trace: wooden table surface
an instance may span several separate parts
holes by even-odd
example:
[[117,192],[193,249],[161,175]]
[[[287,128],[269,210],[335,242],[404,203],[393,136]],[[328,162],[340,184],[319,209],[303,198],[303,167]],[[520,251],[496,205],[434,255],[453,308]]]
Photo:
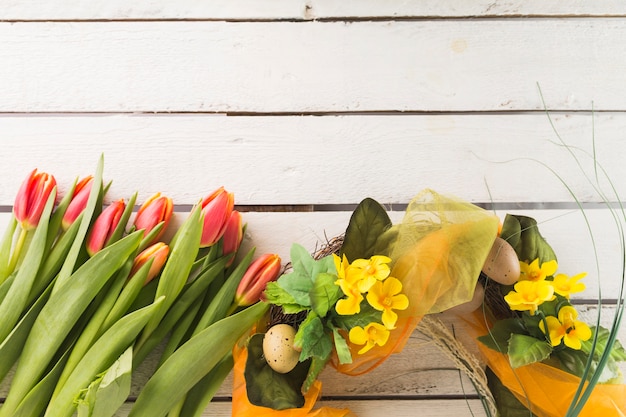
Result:
[[[353,208],[363,198],[372,197],[391,208],[393,220],[400,221],[405,204],[422,189],[431,188],[487,207],[503,218],[506,212],[534,216],[568,274],[588,271],[587,290],[574,300],[587,319],[596,320],[598,299],[603,299],[602,322],[611,322],[619,286],[621,248],[613,219],[594,186],[599,160],[619,195],[608,195],[609,202],[624,201],[626,190],[626,140],[626,3],[615,0],[557,2],[529,1],[241,0],[118,1],[4,0],[0,9],[0,230],[7,225],[15,194],[23,179],[34,167],[55,174],[62,192],[75,177],[92,173],[102,152],[105,158],[105,178],[113,181],[107,203],[139,191],[138,202],[159,191],[174,198],[179,225],[195,202],[221,185],[232,191],[248,225],[244,245],[289,259],[289,248],[294,241],[311,249],[344,231]],[[436,346],[417,329],[405,349],[369,375],[350,377],[325,369],[321,404],[352,409],[357,416],[372,417],[392,412],[394,416],[485,416],[473,385]],[[204,415],[230,416],[230,378]],[[150,373],[150,362],[133,380],[134,397]],[[443,321],[462,338],[462,325],[444,314]],[[585,210],[593,235],[589,233],[577,201]],[[0,384],[0,398],[6,395],[8,380]],[[127,415],[133,397],[118,415]],[[626,342],[626,329],[622,325],[619,337]],[[604,190],[611,191],[604,179],[599,180]],[[601,266],[595,264],[594,244]]]

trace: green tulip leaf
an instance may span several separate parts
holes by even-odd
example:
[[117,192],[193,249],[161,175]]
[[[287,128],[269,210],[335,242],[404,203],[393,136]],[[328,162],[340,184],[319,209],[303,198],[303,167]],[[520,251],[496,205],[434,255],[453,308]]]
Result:
[[300,389],[306,378],[309,367],[311,361],[301,362],[290,372],[283,374],[275,372],[267,363],[263,355],[263,344],[264,334],[255,334],[250,339],[248,345],[248,356],[244,374],[246,382],[246,388],[249,401],[254,405],[271,408],[275,410],[282,410],[290,408],[299,408],[303,406],[305,401]]
[[359,258],[366,259],[374,255],[381,255],[387,253],[387,243],[384,238],[385,232],[393,225],[385,209],[377,202],[369,197],[361,201],[351,216],[348,226],[346,230],[343,244],[341,250],[341,255],[345,255],[350,263]]
[[503,223],[501,238],[507,241],[514,249],[520,260],[529,263],[536,259],[541,263],[557,259],[556,255],[551,247],[539,232],[536,220],[530,217],[518,215],[507,214]]
[[85,389],[81,391],[75,401],[77,408],[78,417],[112,417],[126,400],[130,392],[131,386],[132,360],[132,347],[129,347],[106,371],[101,374]]
[[512,334],[509,343],[508,353],[510,363],[513,368],[517,368],[522,366],[541,361],[549,357],[552,352],[552,346],[545,340],[537,339],[531,336],[519,334]]

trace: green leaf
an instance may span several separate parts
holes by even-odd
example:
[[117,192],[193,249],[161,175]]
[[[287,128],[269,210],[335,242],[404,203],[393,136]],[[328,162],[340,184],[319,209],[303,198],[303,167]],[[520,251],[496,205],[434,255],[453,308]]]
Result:
[[313,281],[311,277],[300,273],[295,270],[289,274],[281,276],[276,282],[284,291],[292,297],[295,303],[304,307],[311,307],[310,293],[313,287]]
[[386,255],[387,249],[379,244],[379,240],[387,230],[391,227],[392,223],[385,209],[377,202],[370,198],[365,198],[360,203],[352,214],[346,231],[341,251],[341,255],[346,255],[349,262],[362,258],[367,259],[374,255]]
[[300,361],[304,361],[311,357],[317,357],[321,359],[327,359],[330,355],[332,351],[333,345],[330,335],[326,333],[322,321],[315,313],[311,312],[307,317],[300,325],[295,337],[294,346],[302,349],[300,356]]
[[239,338],[249,329],[267,312],[269,305],[262,302],[256,304],[217,322],[190,339],[173,353],[157,370],[144,386],[127,417],[162,417],[199,381],[214,368],[225,355],[230,352]]
[[301,392],[306,393],[311,388],[313,384],[316,380],[319,375],[323,370],[330,359],[330,357],[323,359],[316,357],[312,357],[311,360],[309,370],[307,374],[306,379],[302,385]]
[[[0,246],[0,285],[10,276],[13,271],[10,271],[9,265],[11,250],[12,245],[15,231],[18,223],[14,215],[12,215],[9,224],[8,224],[2,239]],[[0,302],[3,300],[0,296]]]
[[22,355],[29,361],[18,364],[9,393],[2,408],[0,408],[0,416],[5,417],[11,416],[19,402],[38,381],[61,345],[90,303],[112,276],[135,251],[141,237],[141,232],[136,232],[101,250],[81,266],[64,284],[59,287],[56,281],[50,297],[38,316],[33,325],[23,348]]
[[511,244],[521,261],[529,263],[536,259],[541,263],[557,259],[556,255],[551,247],[539,232],[536,220],[530,217],[518,215],[507,214],[503,223],[501,237]]
[[185,285],[198,252],[203,228],[202,215],[200,206],[196,205],[186,220],[177,232],[172,240],[173,242],[170,246],[171,251],[157,284],[155,299],[161,296],[166,296],[165,301],[147,325],[137,345],[141,346],[156,328],[167,312],[170,307],[175,301]]
[[334,283],[338,279],[336,275],[327,273],[320,273],[317,276],[310,292],[311,306],[318,316],[325,317],[328,312],[343,295],[341,288]]
[[181,411],[181,416],[192,417],[201,417],[215,394],[222,385],[224,381],[234,366],[232,352],[229,352],[208,374],[191,389],[187,395]]
[[349,315],[340,315],[333,311],[333,315],[331,319],[334,324],[341,329],[348,331],[352,328],[357,326],[364,327],[373,322],[382,323],[382,311],[376,310],[365,300],[361,302],[359,314]]
[[[599,360],[600,357],[605,351],[610,334],[609,330],[603,327],[596,328],[595,326],[591,326],[592,336],[589,340],[582,342],[581,350],[587,354],[591,354],[591,350],[593,341],[597,329],[597,338],[595,350],[593,355],[595,360]],[[610,358],[615,361],[626,361],[626,351],[622,346],[618,340],[616,340],[611,351]]]
[[541,361],[549,357],[552,351],[552,346],[545,340],[537,339],[531,336],[519,334],[512,334],[509,343],[508,354],[510,363],[513,368],[517,368],[522,366]]
[[267,302],[275,305],[282,306],[288,305],[294,308],[299,308],[300,311],[308,309],[308,307],[299,305],[293,296],[282,287],[280,285],[278,282],[274,281],[275,282],[267,282],[266,288],[264,292]]
[[44,209],[30,245],[27,250],[24,260],[15,277],[12,284],[0,305],[0,342],[6,338],[18,321],[23,311],[27,306],[27,300],[34,282],[45,251],[49,218],[53,207],[56,192],[54,190],[50,195]]
[[512,318],[510,319],[505,319],[496,321],[493,327],[492,327],[487,335],[479,336],[478,340],[491,349],[501,353],[506,353],[509,348],[509,340],[512,334],[527,334],[527,332],[520,320]]
[[248,356],[244,374],[246,382],[246,389],[249,401],[254,405],[271,408],[275,410],[282,410],[292,408],[299,408],[303,406],[305,401],[300,389],[306,378],[309,367],[311,361],[299,362],[292,371],[282,374],[275,372],[267,363],[263,355],[263,344],[264,334],[255,334],[250,339],[248,345]]
[[84,355],[56,396],[51,401],[46,411],[46,417],[71,417],[74,411],[74,400],[81,390],[87,387],[95,378],[99,374],[107,370],[133,342],[139,333],[164,300],[164,297],[160,297],[151,305],[130,313],[122,318],[103,334]]
[[131,386],[132,360],[132,347],[128,347],[124,352],[104,373],[98,375],[96,379],[85,389],[80,392],[79,396],[75,400],[78,417],[113,417],[118,410],[124,403],[130,394]]
[[333,335],[333,339],[335,348],[340,364],[347,364],[352,363],[352,358],[349,347],[344,337],[340,334],[339,329],[332,327]]
[[486,368],[486,373],[488,381],[488,386],[494,397],[499,414],[500,417],[536,417],[536,415],[530,412],[527,407],[514,396],[509,389],[504,386],[495,374],[490,368]]

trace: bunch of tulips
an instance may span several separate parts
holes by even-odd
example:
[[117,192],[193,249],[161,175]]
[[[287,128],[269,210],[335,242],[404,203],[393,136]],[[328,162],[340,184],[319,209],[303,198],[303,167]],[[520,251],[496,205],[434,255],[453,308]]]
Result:
[[234,195],[221,187],[194,206],[169,243],[160,240],[173,215],[172,198],[156,194],[143,203],[132,218],[137,194],[104,206],[103,201],[110,184],[103,184],[103,158],[99,159],[95,174],[75,182],[59,202],[56,181],[52,175],[34,170],[26,179],[17,194],[11,220],[0,243],[0,381],[7,380],[9,391],[0,409],[0,417],[63,416],[112,417],[129,396],[133,371],[150,355],[160,355],[156,369],[139,394],[130,411],[130,416],[199,416],[232,368],[232,347],[266,312],[268,304],[258,301],[266,283],[278,277],[282,262],[276,254],[266,254],[254,259],[254,248],[245,254],[238,254],[244,231],[241,214],[234,208]]

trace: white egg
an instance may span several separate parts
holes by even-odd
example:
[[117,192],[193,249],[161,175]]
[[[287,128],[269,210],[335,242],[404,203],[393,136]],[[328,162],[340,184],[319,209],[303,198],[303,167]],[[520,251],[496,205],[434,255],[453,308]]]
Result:
[[495,281],[505,285],[511,285],[518,281],[520,274],[520,267],[519,260],[515,251],[511,245],[502,238],[498,237],[495,240],[482,268],[482,272]]
[[286,373],[291,371],[298,363],[300,354],[294,347],[294,343],[296,331],[293,327],[287,324],[277,324],[268,329],[264,337],[263,344],[263,351],[265,359],[271,368],[278,373]]

